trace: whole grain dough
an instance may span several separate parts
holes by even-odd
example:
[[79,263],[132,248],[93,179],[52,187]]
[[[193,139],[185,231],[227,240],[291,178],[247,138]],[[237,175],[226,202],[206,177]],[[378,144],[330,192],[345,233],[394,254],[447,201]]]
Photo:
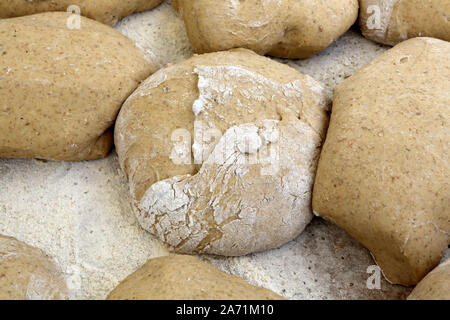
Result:
[[172,4],[177,11],[181,13],[185,22],[188,36],[195,52],[200,53],[212,52],[241,47],[250,49],[260,54],[267,54],[284,58],[307,58],[319,52],[327,47],[350,28],[356,20],[358,15],[358,0],[249,0],[245,1],[227,0],[223,1],[209,0],[172,0]]
[[68,292],[64,278],[60,272],[49,257],[39,249],[29,246],[13,238],[0,235],[0,300],[55,300],[68,299]]
[[394,45],[410,38],[419,37],[432,37],[450,41],[450,0],[360,0],[360,11],[359,22],[363,35],[368,38],[377,42],[389,45]]
[[235,256],[277,247],[296,237],[311,220],[311,191],[317,161],[328,120],[327,105],[323,87],[309,76],[304,76],[295,70],[245,49],[237,49],[229,51],[195,56],[183,62],[160,70],[144,82],[125,103],[117,119],[115,130],[115,143],[121,165],[129,181],[138,220],[143,227],[182,253],[206,253]]
[[160,4],[163,0],[60,0],[56,1],[42,0],[27,1],[21,0],[8,0],[4,1],[0,1],[0,18],[8,18],[28,15],[45,12],[56,11],[66,11],[87,17],[109,25],[114,25],[120,19],[133,13],[148,10],[153,8]]
[[421,281],[419,283],[408,297],[408,300],[450,300],[450,259],[448,259],[441,264],[432,271]]
[[129,276],[118,285],[110,294],[107,299],[110,300],[283,300],[284,298],[269,290],[251,285],[240,278],[223,272],[215,268],[209,264],[191,256],[179,255],[172,255],[149,260],[145,265]]
[[66,25],[69,13],[53,12],[23,17],[0,20],[0,158],[38,158],[58,160],[86,160],[102,158],[110,151],[113,141],[113,136],[111,127],[124,100],[131,94],[141,81],[157,70],[157,65],[129,39],[109,27],[87,18],[82,17],[81,29],[69,29]]
[[315,213],[337,224],[370,250],[389,281],[397,284],[414,285],[439,263],[442,254],[450,242],[450,179],[449,161],[450,131],[449,121],[450,115],[450,43],[432,38],[416,38],[404,42],[383,54],[336,88],[330,125],[320,159],[314,188],[313,209]]

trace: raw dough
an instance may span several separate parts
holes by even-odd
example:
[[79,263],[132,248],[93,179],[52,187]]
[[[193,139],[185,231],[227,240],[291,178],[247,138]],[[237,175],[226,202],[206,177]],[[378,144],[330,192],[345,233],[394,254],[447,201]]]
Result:
[[0,300],[59,300],[68,298],[68,294],[66,284],[62,275],[48,256],[38,249],[27,245],[13,238],[0,235]]
[[449,159],[450,131],[449,126],[450,108],[450,43],[432,38],[415,38],[402,43],[388,51],[338,86],[335,90],[332,115],[327,137],[320,159],[314,188],[313,209],[319,215],[337,224],[370,250],[390,282],[406,285],[414,285],[438,264],[443,253],[450,241],[450,180]]
[[420,37],[432,37],[450,41],[450,0],[360,0],[361,13],[360,14],[359,23],[364,36],[372,40],[389,45],[394,45],[409,38]]
[[242,279],[232,275],[227,274],[198,259],[191,256],[177,255],[151,259],[144,266],[129,276],[114,289],[107,298],[109,300],[282,300],[284,298],[269,290],[251,285],[246,282]]
[[22,16],[51,11],[62,11],[77,12],[69,10],[75,6],[79,7],[81,15],[109,25],[114,25],[120,19],[133,13],[148,10],[160,4],[163,0],[59,0],[55,1],[43,0],[26,1],[22,0],[2,0],[0,3],[0,18],[6,18]]
[[113,138],[111,127],[124,100],[131,94],[141,81],[157,70],[158,66],[130,40],[111,28],[92,20],[82,17],[81,29],[68,29],[66,24],[69,13],[53,12],[23,17],[0,20],[0,157],[9,158],[31,157],[58,160],[90,160],[104,157],[111,149]]
[[288,67],[244,49],[237,49],[231,51],[201,55],[161,70],[145,81],[125,103],[116,122],[115,142],[121,165],[129,181],[137,216],[142,226],[182,253],[207,253],[236,256],[276,247],[296,237],[311,220],[311,190],[317,161],[328,120],[328,103],[322,86],[314,80]]
[[428,274],[416,287],[409,296],[407,300],[450,300],[450,258],[445,261]]
[[244,1],[232,0],[219,1],[213,0],[172,0],[173,7],[181,13],[185,22],[189,39],[195,52],[200,53],[212,52],[241,47],[250,49],[260,54],[266,54],[286,58],[307,58],[323,50],[349,29],[356,20],[358,15],[358,0],[248,0]]

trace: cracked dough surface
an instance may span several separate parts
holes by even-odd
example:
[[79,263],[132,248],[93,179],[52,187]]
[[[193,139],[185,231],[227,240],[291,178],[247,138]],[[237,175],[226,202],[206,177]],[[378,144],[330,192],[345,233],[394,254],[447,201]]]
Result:
[[126,101],[116,122],[115,143],[121,164],[129,180],[138,219],[143,227],[182,253],[206,253],[236,256],[277,247],[297,236],[311,220],[311,190],[317,161],[328,120],[327,110],[329,103],[325,96],[323,87],[309,76],[304,76],[293,69],[244,49],[196,56],[181,63],[162,69],[146,80]]

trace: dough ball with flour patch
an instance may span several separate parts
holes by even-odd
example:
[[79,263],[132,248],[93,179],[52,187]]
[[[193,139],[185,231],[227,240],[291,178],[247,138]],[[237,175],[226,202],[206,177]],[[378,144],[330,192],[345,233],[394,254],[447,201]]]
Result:
[[61,12],[53,12],[0,20],[0,123],[0,158],[36,158],[73,161],[97,159],[106,156],[110,151],[113,141],[112,126],[123,102],[136,88],[140,82],[158,69],[158,64],[154,62],[130,40],[115,30],[98,22],[82,17],[80,29],[68,29],[66,23],[70,14]]
[[389,50],[338,86],[335,90],[331,120],[326,140],[321,154],[314,188],[313,209],[319,215],[335,223],[370,250],[389,281],[397,284],[414,285],[438,264],[450,241],[450,171],[449,167],[450,125],[450,43],[432,38],[415,38],[406,41]]
[[394,45],[409,38],[420,37],[432,37],[450,41],[450,0],[360,0],[361,13],[360,14],[359,23],[364,36],[367,38],[383,44]]
[[349,29],[357,19],[358,13],[358,0],[248,0],[244,1],[232,0],[221,1],[211,0],[172,0],[173,7],[182,15],[185,22],[188,36],[195,52],[202,53],[224,50],[241,47],[250,49],[260,54],[267,54],[283,58],[307,58],[326,48]]
[[107,299],[110,300],[282,300],[284,298],[267,289],[250,285],[241,278],[225,273],[202,261],[192,256],[176,255],[150,259],[145,265],[129,276],[116,287],[110,294]]
[[38,0],[33,1],[15,0],[8,0],[4,1],[0,1],[0,18],[8,18],[28,15],[45,12],[56,11],[68,11],[73,12],[109,25],[114,25],[120,19],[133,13],[148,10],[160,4],[164,0],[74,0],[60,0],[56,1]]
[[49,257],[39,249],[29,246],[13,238],[0,235],[0,300],[43,300],[68,299],[68,292],[64,278],[60,272]]
[[244,49],[195,56],[181,63],[162,69],[146,80],[126,101],[116,122],[115,143],[121,165],[129,181],[136,214],[143,227],[182,253],[206,253],[236,256],[280,246],[298,235],[311,220],[311,190],[318,157],[328,121],[328,104],[323,87],[309,76],[305,76],[293,69]]
[[450,300],[450,258],[442,263],[427,275],[414,289],[408,297],[408,300]]

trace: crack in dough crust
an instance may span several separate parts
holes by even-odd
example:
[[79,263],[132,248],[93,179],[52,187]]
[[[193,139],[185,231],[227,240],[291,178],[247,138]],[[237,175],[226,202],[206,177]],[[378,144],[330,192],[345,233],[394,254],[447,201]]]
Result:
[[[276,247],[296,237],[312,219],[310,204],[313,179],[327,120],[328,101],[320,84],[288,67],[259,56],[247,50],[239,50],[197,56],[182,63],[162,70],[147,80],[124,105],[116,125],[116,143],[120,161],[129,178],[136,214],[142,226],[182,253],[206,253],[236,256]],[[180,118],[187,117],[189,121],[162,124],[158,110],[164,111],[180,109]],[[182,124],[192,140],[180,144],[171,140],[171,128],[179,130]],[[193,164],[173,165],[177,151]],[[144,126],[136,122],[159,117],[159,124],[154,120]],[[158,101],[159,107],[145,105],[151,100]],[[159,127],[148,129],[153,123]]]

